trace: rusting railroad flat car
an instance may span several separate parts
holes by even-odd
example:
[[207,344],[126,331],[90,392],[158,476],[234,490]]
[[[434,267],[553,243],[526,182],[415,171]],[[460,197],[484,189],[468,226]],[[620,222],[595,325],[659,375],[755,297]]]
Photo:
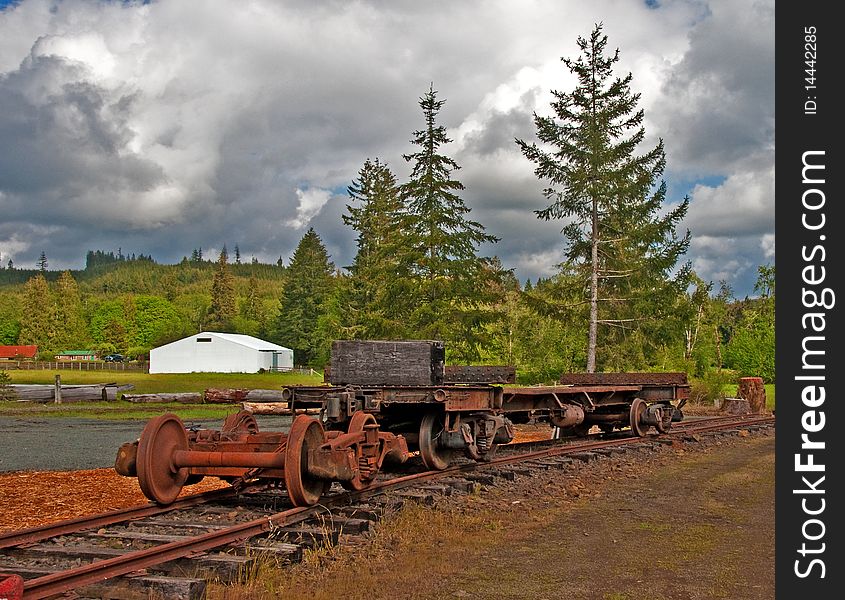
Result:
[[[680,420],[689,389],[685,373],[617,373],[564,375],[557,386],[515,386],[513,367],[445,367],[443,345],[439,342],[335,341],[326,385],[286,387],[283,396],[295,417],[289,432],[259,432],[254,417],[246,411],[228,417],[221,430],[187,430],[176,415],[163,415],[148,422],[139,441],[122,445],[114,467],[123,475],[138,477],[142,491],[151,500],[164,504],[172,502],[186,482],[210,475],[229,480],[236,486],[248,480],[263,479],[284,484],[295,506],[313,505],[334,480],[351,489],[362,489],[372,483],[385,461],[403,463],[415,449],[429,469],[445,469],[459,452],[479,461],[491,459],[498,445],[513,441],[515,422],[545,421],[564,435],[584,436],[595,425],[605,432],[625,428],[642,437],[652,425],[659,433],[668,430],[673,420]],[[307,409],[319,409],[320,418],[305,415]]]
[[[684,373],[609,373],[589,376],[582,381],[551,386],[504,386],[489,384],[446,384],[438,386],[320,386],[287,388],[286,392],[291,408],[321,408],[328,428],[342,427],[352,416],[361,411],[373,415],[383,430],[403,436],[412,450],[418,449],[426,466],[435,470],[449,466],[451,451],[462,450],[470,457],[479,460],[489,459],[499,444],[511,442],[514,434],[513,424],[531,420],[547,422],[563,435],[583,436],[595,425],[605,432],[629,427],[634,435],[643,436],[652,425],[660,433],[670,429],[672,421],[682,419],[680,408],[687,398],[689,387]],[[567,375],[563,380],[576,379],[581,374]]]

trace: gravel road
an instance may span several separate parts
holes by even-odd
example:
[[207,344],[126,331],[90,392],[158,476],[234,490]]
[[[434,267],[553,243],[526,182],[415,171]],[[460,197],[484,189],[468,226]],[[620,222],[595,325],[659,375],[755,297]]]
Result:
[[[129,420],[123,421],[59,418],[41,419],[1,418],[0,423],[0,472],[31,470],[45,471],[50,470],[69,470],[103,468],[113,466],[117,450],[122,443],[138,439],[147,420]],[[257,416],[260,430],[288,430],[291,417],[272,416]],[[198,425],[210,428],[220,428],[221,420],[206,421],[185,421],[186,426]]]

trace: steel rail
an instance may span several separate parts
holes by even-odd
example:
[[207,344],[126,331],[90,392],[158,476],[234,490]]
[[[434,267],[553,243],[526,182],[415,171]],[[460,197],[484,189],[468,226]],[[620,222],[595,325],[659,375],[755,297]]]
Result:
[[194,506],[234,496],[236,492],[232,487],[183,497],[166,506],[157,505],[152,503],[134,506],[93,515],[74,518],[44,525],[6,532],[0,535],[0,549],[38,542],[56,536],[75,533],[87,529],[96,528]]
[[146,549],[133,552],[29,580],[24,581],[24,600],[42,599],[65,592],[186,556],[193,553],[208,550],[222,545],[240,542],[278,527],[304,520],[322,512],[344,500],[342,494],[319,505],[295,508],[269,516],[191,538],[167,543]]

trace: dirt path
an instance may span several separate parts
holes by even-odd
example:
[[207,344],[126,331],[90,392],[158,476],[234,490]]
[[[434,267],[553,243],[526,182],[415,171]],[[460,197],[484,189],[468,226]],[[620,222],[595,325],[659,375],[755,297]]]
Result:
[[697,444],[604,461],[509,484],[435,508],[408,508],[382,524],[371,542],[355,550],[332,550],[295,568],[258,577],[250,588],[212,590],[211,598],[440,598],[618,600],[703,600],[716,599],[767,600],[774,597],[774,435],[757,435],[713,444],[703,449]]

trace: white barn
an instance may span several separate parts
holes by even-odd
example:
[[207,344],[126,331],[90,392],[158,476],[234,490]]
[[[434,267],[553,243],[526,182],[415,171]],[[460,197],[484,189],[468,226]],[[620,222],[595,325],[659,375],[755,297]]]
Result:
[[230,372],[255,373],[261,369],[270,370],[291,370],[293,366],[293,350],[248,335],[211,332],[202,332],[150,350],[150,373]]

